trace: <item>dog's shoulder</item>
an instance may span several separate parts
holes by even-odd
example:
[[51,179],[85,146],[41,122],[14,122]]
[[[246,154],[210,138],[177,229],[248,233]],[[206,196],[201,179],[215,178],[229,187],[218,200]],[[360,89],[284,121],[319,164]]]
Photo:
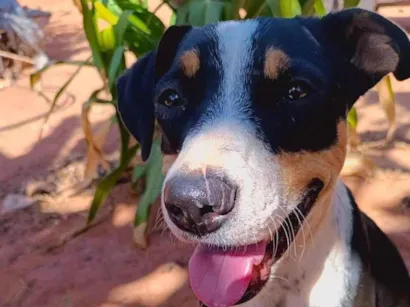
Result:
[[350,201],[353,208],[353,231],[351,243],[352,252],[359,256],[362,263],[362,273],[360,287],[365,287],[372,292],[373,297],[369,297],[367,292],[367,298],[368,302],[373,301],[373,306],[380,307],[410,307],[410,278],[407,269],[401,256],[397,248],[384,232],[380,229],[372,219],[359,209],[350,190],[348,190]]

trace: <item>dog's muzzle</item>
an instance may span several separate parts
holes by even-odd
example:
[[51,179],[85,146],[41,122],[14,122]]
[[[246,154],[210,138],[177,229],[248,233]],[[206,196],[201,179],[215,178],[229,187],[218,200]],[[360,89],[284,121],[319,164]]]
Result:
[[[302,225],[298,215],[307,216],[323,186],[323,182],[315,178],[306,188],[305,193],[297,207],[290,213],[276,230],[276,235],[272,234],[271,240],[266,239],[243,246],[232,246],[228,248],[198,244],[189,262],[189,271],[191,287],[196,295],[206,307],[231,306],[247,302],[258,294],[269,279],[271,266],[282,256],[289,247]],[[166,210],[171,221],[180,229],[198,237],[204,236],[216,231],[232,216],[231,212],[234,208],[236,199],[240,197],[238,188],[230,181],[216,173],[205,176],[200,173],[185,173],[172,176],[165,184],[163,198]],[[286,230],[289,226],[294,232],[287,234]]]

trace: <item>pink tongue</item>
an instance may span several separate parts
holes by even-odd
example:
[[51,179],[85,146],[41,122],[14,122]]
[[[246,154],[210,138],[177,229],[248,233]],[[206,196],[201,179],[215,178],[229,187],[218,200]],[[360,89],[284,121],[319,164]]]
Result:
[[189,262],[189,271],[191,286],[198,299],[209,307],[220,307],[231,306],[238,302],[244,295],[252,278],[253,266],[261,263],[264,257],[266,248],[266,242],[261,242],[236,251],[224,252],[221,250],[211,249],[201,246],[197,246]]

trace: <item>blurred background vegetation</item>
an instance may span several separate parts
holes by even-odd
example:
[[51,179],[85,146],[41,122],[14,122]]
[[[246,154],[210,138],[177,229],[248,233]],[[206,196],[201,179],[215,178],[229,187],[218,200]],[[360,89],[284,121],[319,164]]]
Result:
[[[155,15],[162,6],[168,6],[173,12],[169,25],[188,24],[198,26],[223,20],[238,20],[264,16],[291,18],[298,15],[310,16],[327,14],[323,0],[164,0],[153,10],[148,10],[148,0],[72,0],[83,16],[83,27],[93,56],[85,61],[64,61],[54,62],[31,75],[30,81],[32,89],[40,92],[38,85],[43,72],[57,65],[75,65],[79,67],[56,94],[50,108],[46,121],[53,112],[59,98],[83,66],[94,66],[103,80],[103,87],[94,90],[88,100],[84,102],[82,110],[82,126],[88,147],[85,175],[85,180],[94,176],[100,164],[107,172],[97,185],[88,218],[88,223],[92,223],[98,211],[121,176],[126,171],[132,171],[132,187],[136,189],[138,184],[143,182],[142,194],[136,210],[135,218],[134,239],[138,246],[143,248],[147,246],[146,231],[150,207],[160,194],[163,177],[162,170],[162,158],[157,135],[149,159],[145,164],[135,158],[139,152],[139,146],[123,125],[116,110],[117,99],[116,86],[116,79],[126,68],[126,53],[132,53],[137,59],[156,47],[167,26]],[[395,126],[395,112],[394,97],[389,76],[378,84],[380,102],[389,123],[389,130],[385,142],[389,142],[392,138]],[[112,125],[117,125],[121,137],[120,158],[114,167],[107,161],[102,150],[105,138]],[[88,116],[93,104],[110,104],[115,110],[115,115],[110,119],[97,131],[93,132]],[[350,143],[349,157],[359,157],[363,163],[367,160],[360,155],[362,145],[356,133],[358,121],[356,110],[354,108],[348,115]],[[344,0],[343,7],[348,8],[357,6],[361,0]]]

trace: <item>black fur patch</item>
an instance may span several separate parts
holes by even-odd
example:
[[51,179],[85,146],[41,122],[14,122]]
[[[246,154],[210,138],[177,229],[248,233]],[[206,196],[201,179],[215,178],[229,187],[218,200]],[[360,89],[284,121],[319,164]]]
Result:
[[375,296],[376,307],[406,307],[410,306],[410,279],[405,265],[397,249],[393,243],[367,215],[360,211],[356,203],[350,190],[348,190],[351,205],[353,209],[353,232],[351,244],[353,252],[359,256],[363,266],[364,274],[369,274],[375,286]]

